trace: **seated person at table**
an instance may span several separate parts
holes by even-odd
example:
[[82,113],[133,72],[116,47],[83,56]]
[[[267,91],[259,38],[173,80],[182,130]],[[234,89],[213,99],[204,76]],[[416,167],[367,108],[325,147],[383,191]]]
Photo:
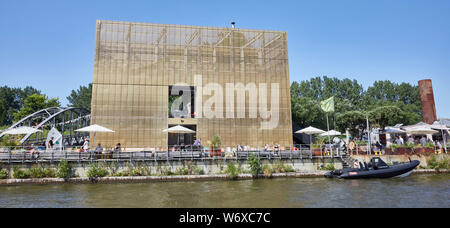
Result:
[[98,145],[95,150],[95,153],[99,154],[103,152],[103,148],[102,148],[101,144],[98,144]]
[[114,152],[120,152],[121,150],[121,145],[119,142],[114,149]]
[[278,152],[280,148],[280,145],[279,144],[275,144],[274,147],[275,152]]

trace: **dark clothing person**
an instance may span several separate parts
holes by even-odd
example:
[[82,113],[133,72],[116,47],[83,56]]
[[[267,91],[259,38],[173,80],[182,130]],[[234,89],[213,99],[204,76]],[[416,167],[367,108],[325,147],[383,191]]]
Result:
[[114,149],[114,152],[120,152],[121,150],[121,145],[119,142]]
[[48,143],[49,147],[49,148],[53,148],[54,147],[54,143],[52,138],[51,141],[50,139]]
[[380,150],[382,149],[382,144],[381,146],[380,142],[377,141],[376,144],[376,148]]

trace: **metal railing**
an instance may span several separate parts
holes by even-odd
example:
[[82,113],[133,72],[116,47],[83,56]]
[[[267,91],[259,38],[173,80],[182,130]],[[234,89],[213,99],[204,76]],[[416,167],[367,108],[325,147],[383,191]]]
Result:
[[208,148],[191,146],[183,147],[168,147],[172,150],[165,150],[160,147],[140,149],[125,149],[115,150],[111,148],[106,148],[101,151],[90,150],[86,152],[78,147],[59,149],[48,149],[40,147],[0,147],[0,163],[15,163],[19,162],[24,163],[54,162],[63,160],[80,162],[101,160],[108,161],[165,161],[206,160],[246,160],[253,155],[259,158],[268,160],[277,159],[281,160],[286,159],[297,159],[340,158],[358,155],[381,155],[385,154],[385,148],[378,148],[373,146],[368,149],[367,146],[357,145],[353,148],[346,147],[342,148],[334,145],[294,145],[282,147],[259,148],[243,147],[242,149],[232,148],[229,147],[224,149],[212,150]]
[[253,155],[261,159],[272,160],[305,159],[328,158],[335,158],[347,155],[347,151],[340,148],[335,148],[331,146],[325,146],[313,145],[312,150],[310,145],[295,145],[286,147],[256,148],[248,148],[240,150],[232,148],[228,148],[217,150],[210,150],[209,148],[197,147],[193,147],[175,148],[171,150],[162,150],[155,148],[132,151],[128,151],[124,149],[117,150],[109,149],[104,149],[101,153],[94,150],[86,152],[80,149],[74,148],[67,148],[59,150],[31,147],[0,147],[0,162],[5,163],[28,163],[55,162],[64,160],[76,162],[103,161],[165,161],[208,160],[247,160]]

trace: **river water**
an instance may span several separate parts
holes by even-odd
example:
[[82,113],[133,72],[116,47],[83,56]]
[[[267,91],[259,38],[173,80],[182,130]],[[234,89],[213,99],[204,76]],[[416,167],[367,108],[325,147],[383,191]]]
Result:
[[162,207],[179,208],[217,208],[300,208],[323,207],[439,207],[450,208],[450,174],[440,174],[438,175],[415,175],[405,178],[369,180],[341,180],[318,178],[301,178],[271,179],[232,181],[161,182],[155,183],[113,184],[73,184],[51,185],[0,186],[0,207],[143,207],[158,208]]

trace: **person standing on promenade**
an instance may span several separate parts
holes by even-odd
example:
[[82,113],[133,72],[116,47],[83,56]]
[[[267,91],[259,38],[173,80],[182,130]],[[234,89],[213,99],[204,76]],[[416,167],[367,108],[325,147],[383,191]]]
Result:
[[443,149],[442,145],[439,140],[436,140],[436,147],[440,150],[438,151],[442,151],[442,147]]
[[53,143],[54,138],[52,136],[51,138],[48,142],[48,148],[46,148],[52,150],[54,146],[54,141]]
[[401,137],[403,136],[399,136],[400,144],[400,145],[404,145],[405,143],[403,138]]
[[88,152],[89,148],[89,140],[90,139],[86,138],[85,139],[82,149],[83,147],[84,152]]
[[421,140],[420,138],[420,143],[423,148],[426,144],[427,142],[427,139],[424,137],[426,136],[422,136]]

